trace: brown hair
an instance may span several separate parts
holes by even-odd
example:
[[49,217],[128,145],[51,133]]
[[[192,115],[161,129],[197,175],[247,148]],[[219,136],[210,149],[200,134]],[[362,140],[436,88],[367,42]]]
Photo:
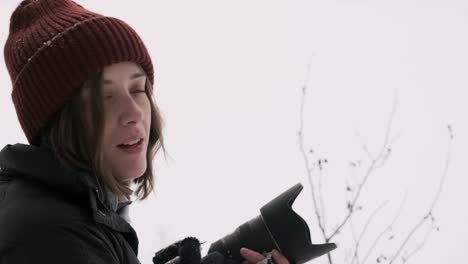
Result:
[[[100,88],[102,73],[98,73],[84,83],[78,93],[71,98],[54,116],[41,134],[39,144],[50,147],[57,159],[66,166],[74,168],[88,170],[96,176],[97,180],[97,184],[103,184],[116,196],[120,198],[126,197],[128,200],[133,192],[128,182],[121,181],[112,175],[110,171],[106,170],[103,165],[102,146],[103,115],[102,96]],[[142,176],[133,180],[137,187],[136,190],[137,199],[144,200],[154,190],[153,168],[152,163],[154,156],[161,147],[165,153],[162,134],[162,120],[158,109],[153,101],[153,88],[148,78],[146,78],[145,90],[150,102],[151,108],[151,123],[146,157],[147,161],[147,166],[146,170]],[[85,88],[90,88],[90,105],[91,109],[90,122],[86,120],[86,111],[83,111],[84,100],[80,91]]]

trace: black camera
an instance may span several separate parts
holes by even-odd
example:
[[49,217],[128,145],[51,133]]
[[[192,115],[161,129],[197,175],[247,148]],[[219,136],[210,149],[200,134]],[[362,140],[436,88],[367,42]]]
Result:
[[240,254],[240,248],[245,247],[260,252],[268,252],[274,249],[278,250],[289,260],[290,264],[300,264],[325,254],[336,248],[335,243],[321,244],[312,244],[309,229],[305,220],[292,210],[292,205],[303,188],[302,184],[298,183],[269,202],[260,209],[261,214],[236,228],[234,232],[214,242],[209,249],[208,253],[215,251],[219,252],[226,257],[242,261],[244,261]]

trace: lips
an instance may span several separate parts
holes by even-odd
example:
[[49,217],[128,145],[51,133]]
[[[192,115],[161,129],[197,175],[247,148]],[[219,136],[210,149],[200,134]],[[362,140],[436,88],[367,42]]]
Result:
[[143,139],[139,139],[139,140],[132,141],[137,143],[135,143],[130,145],[122,144],[118,145],[118,149],[124,153],[128,154],[135,155],[142,152],[144,148],[143,143]]
[[120,139],[120,143],[115,146],[119,147],[128,147],[133,145],[140,144],[144,139],[143,133],[137,132],[128,136],[121,140]]
[[123,143],[116,146],[120,147],[128,147],[138,144],[140,144],[143,139],[142,138],[138,138],[140,139],[137,139],[130,141],[126,143]]

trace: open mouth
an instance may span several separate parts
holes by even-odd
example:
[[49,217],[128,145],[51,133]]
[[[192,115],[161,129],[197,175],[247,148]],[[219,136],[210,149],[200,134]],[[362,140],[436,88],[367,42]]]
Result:
[[133,148],[136,148],[142,145],[143,139],[144,138],[141,138],[127,143],[116,145],[121,149],[127,149],[129,150]]

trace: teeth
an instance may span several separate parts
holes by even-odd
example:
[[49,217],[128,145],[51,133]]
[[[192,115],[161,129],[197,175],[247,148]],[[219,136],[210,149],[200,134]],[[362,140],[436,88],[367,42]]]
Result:
[[127,143],[121,144],[124,145],[133,145],[139,142],[140,140],[141,139],[137,139],[135,140]]

